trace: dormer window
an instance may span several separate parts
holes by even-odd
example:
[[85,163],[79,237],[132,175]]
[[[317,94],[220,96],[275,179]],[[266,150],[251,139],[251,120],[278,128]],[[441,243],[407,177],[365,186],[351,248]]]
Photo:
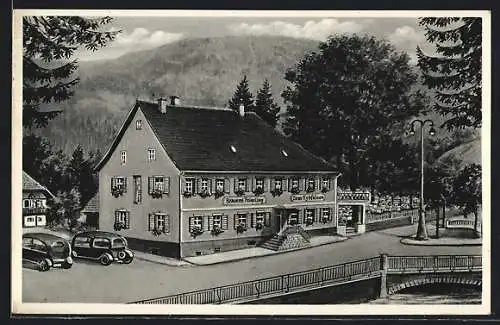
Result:
[[288,157],[288,154],[285,150],[281,150],[281,152],[284,157]]
[[231,145],[230,146],[230,150],[234,153],[238,152],[237,151],[235,146]]
[[136,130],[141,130],[142,128],[142,120],[136,120]]

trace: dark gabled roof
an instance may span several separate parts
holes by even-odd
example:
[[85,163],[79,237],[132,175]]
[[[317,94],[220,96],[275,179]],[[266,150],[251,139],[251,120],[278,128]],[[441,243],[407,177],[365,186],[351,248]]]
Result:
[[23,172],[23,188],[22,186],[23,191],[42,191],[46,193],[52,197],[54,197],[54,196],[47,188],[43,186],[35,180],[28,174],[24,171]]
[[99,195],[97,192],[85,205],[81,211],[81,212],[86,213],[98,213],[99,211]]
[[[307,151],[300,146],[276,131],[253,112],[247,112],[243,118],[235,111],[226,109],[174,106],[167,106],[166,113],[162,114],[158,109],[156,103],[137,101],[135,106],[129,115],[113,144],[96,168],[100,169],[106,162],[118,144],[125,131],[138,108],[142,110],[153,131],[164,148],[179,170],[186,171],[236,171],[303,172],[315,171],[328,172],[335,172],[332,166],[325,161]],[[237,152],[232,152],[231,145],[235,148]]]

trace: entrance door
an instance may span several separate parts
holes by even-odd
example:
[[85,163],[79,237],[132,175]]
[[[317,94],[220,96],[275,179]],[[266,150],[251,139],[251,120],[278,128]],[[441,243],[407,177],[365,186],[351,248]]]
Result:
[[346,227],[354,228],[357,226],[359,218],[359,215],[358,206],[351,205],[353,206],[349,206],[350,210],[348,214],[347,212],[346,219]]

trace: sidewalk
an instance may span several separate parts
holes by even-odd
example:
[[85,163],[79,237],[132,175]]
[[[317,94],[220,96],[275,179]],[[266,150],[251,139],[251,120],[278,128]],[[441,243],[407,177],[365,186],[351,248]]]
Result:
[[347,237],[337,236],[315,236],[310,239],[310,246],[301,248],[283,251],[275,251],[259,247],[236,250],[206,255],[184,258],[185,261],[195,265],[208,265],[231,262],[236,261],[258,257],[285,253],[325,245],[347,240]]
[[134,256],[137,259],[146,261],[154,263],[172,266],[189,266],[190,264],[188,262],[174,258],[173,258],[162,256],[151,254],[139,251],[133,250]]
[[482,245],[482,238],[461,238],[443,237],[438,239],[434,238],[430,238],[424,241],[414,239],[414,236],[407,238],[403,238],[400,242],[405,245],[426,246],[478,246]]

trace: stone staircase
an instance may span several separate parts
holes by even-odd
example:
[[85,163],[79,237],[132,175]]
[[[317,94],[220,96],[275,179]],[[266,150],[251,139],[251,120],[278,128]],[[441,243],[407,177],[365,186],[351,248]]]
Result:
[[260,245],[260,247],[276,251],[284,251],[292,249],[302,248],[310,246],[310,235],[299,226],[293,226],[285,229],[281,232],[275,235]]
[[354,236],[359,235],[356,230],[356,228],[352,227],[346,227],[346,236]]

